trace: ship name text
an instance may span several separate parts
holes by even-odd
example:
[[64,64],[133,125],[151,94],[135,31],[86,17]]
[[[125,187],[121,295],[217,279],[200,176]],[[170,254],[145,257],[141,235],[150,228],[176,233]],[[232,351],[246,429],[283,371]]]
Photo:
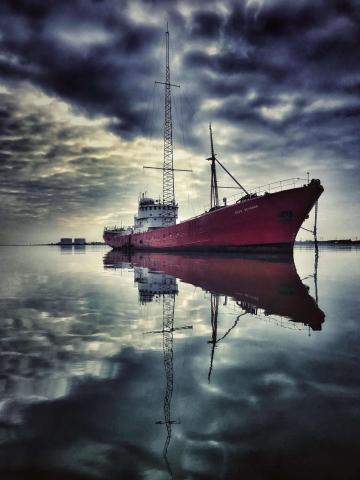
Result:
[[254,209],[258,208],[258,205],[254,205],[243,209],[236,210],[234,213],[235,215],[243,213]]

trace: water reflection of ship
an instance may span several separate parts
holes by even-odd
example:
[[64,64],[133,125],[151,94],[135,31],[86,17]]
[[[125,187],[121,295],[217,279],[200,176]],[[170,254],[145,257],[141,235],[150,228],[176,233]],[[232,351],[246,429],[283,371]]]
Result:
[[309,295],[309,288],[301,281],[292,258],[276,257],[269,259],[263,259],[234,256],[172,254],[162,253],[136,253],[130,257],[120,251],[111,251],[105,255],[104,260],[105,267],[121,266],[124,262],[130,262],[132,266],[146,268],[152,271],[162,272],[167,276],[171,276],[215,294],[231,297],[241,309],[239,313],[246,312],[270,318],[276,315],[277,321],[281,323],[281,319],[308,326],[311,330],[321,330],[325,316],[312,296]]
[[[303,284],[298,275],[292,258],[277,257],[266,260],[240,257],[207,255],[201,256],[162,253],[135,254],[131,255],[113,250],[104,256],[104,266],[108,268],[134,268],[135,282],[138,283],[140,303],[163,298],[163,329],[145,333],[163,333],[164,362],[166,383],[164,402],[164,419],[155,423],[166,426],[167,434],[163,449],[163,456],[169,473],[172,478],[172,471],[167,457],[172,431],[172,425],[179,423],[171,417],[171,402],[173,391],[173,335],[174,331],[193,327],[174,328],[174,313],[175,297],[178,292],[176,278],[211,292],[211,317],[212,337],[208,342],[211,346],[210,363],[208,378],[210,383],[213,368],[216,346],[229,335],[238,324],[241,317],[249,314],[269,318],[273,315],[281,316],[274,321],[282,327],[287,320],[293,325],[303,324],[314,330],[320,330],[325,316],[317,304],[317,255],[315,261],[315,270],[314,274],[316,301],[310,296],[308,287]],[[225,296],[224,305],[226,305],[228,297],[233,298],[238,309],[234,323],[221,335],[218,331],[218,315],[221,295]]]
[[142,267],[134,267],[134,281],[138,284],[139,300],[142,304],[150,302],[154,299],[159,299],[162,295],[164,299],[166,295],[173,296],[175,301],[175,296],[178,292],[178,289],[175,277],[158,271]]
[[[236,318],[232,326],[224,333],[220,337],[218,334],[218,316],[220,295],[217,293],[211,293],[211,317],[212,337],[207,343],[211,345],[210,366],[209,365],[208,380],[210,384],[214,361],[215,349],[221,341],[225,339],[229,334],[237,325],[241,317],[249,314],[258,316],[258,308],[253,305],[243,301],[237,301],[236,304],[242,311]],[[303,280],[313,278],[314,282],[314,291],[316,308],[318,305],[318,291],[317,276],[319,256],[317,241],[315,243],[314,272],[303,279]],[[321,324],[324,320],[324,313],[319,309],[317,309],[316,313],[320,314],[320,323],[316,322],[311,324],[310,322],[306,323],[309,327],[309,335],[310,333],[310,328],[317,330],[321,330]],[[286,322],[284,325],[282,317],[280,320],[275,318],[275,322],[282,327],[288,327],[292,325],[299,325],[296,323]],[[316,240],[316,222],[315,220],[314,234]],[[225,305],[227,302],[227,297],[225,297]],[[317,204],[316,206],[316,213],[317,211]],[[310,299],[312,298],[308,295]]]
[[173,393],[174,382],[173,359],[174,355],[173,342],[174,331],[192,329],[192,326],[174,327],[174,321],[175,299],[178,292],[176,277],[164,273],[153,269],[141,266],[134,266],[131,261],[127,256],[122,256],[121,261],[109,264],[105,260],[105,265],[113,267],[126,268],[133,266],[134,272],[134,281],[138,284],[139,300],[140,304],[145,304],[154,300],[158,301],[162,298],[162,329],[146,332],[144,334],[162,334],[163,344],[163,356],[165,376],[165,389],[163,405],[163,419],[155,422],[159,425],[165,425],[166,431],[166,436],[163,448],[163,457],[170,476],[173,476],[170,464],[168,458],[168,449],[170,444],[172,433],[172,425],[181,423],[177,420],[174,420],[171,414],[171,404]]

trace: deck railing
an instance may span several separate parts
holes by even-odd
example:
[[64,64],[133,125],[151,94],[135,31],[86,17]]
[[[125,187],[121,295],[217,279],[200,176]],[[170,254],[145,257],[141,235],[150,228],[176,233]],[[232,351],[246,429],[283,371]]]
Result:
[[[292,188],[296,188],[300,182],[303,184],[308,184],[308,180],[300,177],[294,177],[292,178],[284,179],[277,181],[264,184],[251,189],[249,191],[250,194],[256,194],[259,196],[263,195],[266,193],[274,193],[279,191],[286,190]],[[237,194],[227,198],[230,204],[239,199],[239,195]]]
[[104,227],[104,231],[119,231],[119,232],[127,230],[131,228],[132,227],[126,227],[128,228],[120,227],[115,225],[113,226],[108,226]]
[[290,178],[281,180],[269,183],[256,187],[250,190],[250,193],[256,193],[260,195],[266,192],[271,193],[285,189],[294,188],[298,185],[299,182],[304,182],[308,183],[308,180],[303,178],[297,177]]

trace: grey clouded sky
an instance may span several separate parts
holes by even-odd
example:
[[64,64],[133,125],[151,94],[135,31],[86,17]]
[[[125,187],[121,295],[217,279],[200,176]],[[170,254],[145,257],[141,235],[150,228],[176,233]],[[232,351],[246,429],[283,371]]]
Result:
[[[149,171],[144,175],[142,165],[162,165],[162,124],[161,87],[154,87],[154,80],[162,79],[164,54],[163,37],[165,22],[169,21],[172,46],[172,80],[181,83],[180,92],[174,92],[175,166],[194,169],[192,174],[178,174],[176,185],[181,219],[200,213],[208,203],[209,165],[204,159],[208,154],[208,122],[213,122],[216,152],[247,188],[290,177],[306,177],[306,171],[322,180],[325,190],[320,202],[320,235],[324,237],[356,237],[359,232],[359,156],[360,74],[360,2],[356,0],[333,0],[165,1],[75,0],[69,1],[9,0],[0,4],[0,162],[1,242],[56,241],[60,235],[81,236],[96,240],[101,238],[103,226],[107,224],[131,223],[139,192],[145,190],[156,197],[161,191],[159,173]],[[220,183],[231,185],[224,177]]]

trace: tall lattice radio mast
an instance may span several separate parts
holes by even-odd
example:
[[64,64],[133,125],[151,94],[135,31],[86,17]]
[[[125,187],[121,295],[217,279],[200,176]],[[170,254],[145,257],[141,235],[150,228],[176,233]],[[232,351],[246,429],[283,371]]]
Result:
[[156,167],[144,166],[143,168],[155,169],[163,171],[163,205],[165,205],[167,209],[164,221],[170,224],[175,224],[176,222],[178,206],[176,204],[175,199],[174,176],[174,171],[190,172],[193,170],[183,169],[174,169],[173,162],[173,139],[171,87],[176,87],[180,88],[180,85],[172,84],[170,80],[169,43],[169,30],[167,24],[167,29],[165,33],[166,49],[165,82],[157,81],[154,83],[164,85],[165,101],[164,130],[164,151],[163,168]]
[[170,74],[169,53],[169,35],[168,26],[165,34],[166,46],[166,56],[165,79],[164,85],[165,87],[165,105],[164,128],[164,150],[163,173],[163,202],[167,205],[175,205],[174,177],[173,160],[173,144],[172,121],[171,92]]

